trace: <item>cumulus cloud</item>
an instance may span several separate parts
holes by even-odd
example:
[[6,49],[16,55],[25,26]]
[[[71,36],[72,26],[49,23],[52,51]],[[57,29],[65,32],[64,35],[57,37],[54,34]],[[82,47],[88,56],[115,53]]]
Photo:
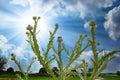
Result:
[[26,7],[24,6],[28,5],[28,1],[26,0],[13,0],[9,2],[11,3],[10,4],[20,5]]
[[36,12],[37,10],[40,13],[41,12],[45,14],[48,14],[54,16],[63,15],[61,16],[70,15],[72,16],[74,13],[74,17],[76,13],[77,16],[80,16],[82,18],[86,17],[89,13],[89,16],[94,16],[95,14],[93,13],[99,13],[99,14],[101,13],[100,9],[102,8],[106,8],[112,6],[113,2],[117,1],[115,0],[98,0],[100,1],[93,0],[87,1],[89,0],[83,0],[85,1],[79,0],[13,0],[9,3],[15,4],[22,5],[20,6],[25,6],[26,4],[26,7],[29,3],[31,9]]
[[109,11],[105,18],[106,20],[105,24],[104,22],[104,27],[108,32],[109,35],[111,39],[116,40],[120,38],[120,6],[116,7]]
[[105,71],[103,72],[114,73],[115,73],[120,70],[120,62],[119,64],[120,60],[120,57],[117,57],[115,58],[109,62],[109,63]]
[[[28,65],[29,65],[32,60],[32,57],[35,57],[34,53],[30,50],[24,49],[21,47],[17,47],[11,51],[16,55],[16,58],[20,63],[24,70],[27,70]],[[38,72],[41,66],[37,60],[36,61],[32,66],[31,69],[32,72]],[[15,63],[11,60],[9,60],[8,65],[11,66],[16,70],[18,70],[18,68]],[[29,55],[29,56],[28,57],[28,55]]]
[[13,45],[9,44],[8,45],[8,41],[6,37],[2,35],[0,35],[0,54],[3,55],[7,56],[7,53],[12,49]]
[[88,51],[84,51],[82,54],[71,66],[72,68],[74,66],[82,63],[82,60],[86,60],[88,64],[88,67],[93,67],[91,59],[93,56],[92,51],[90,50]]
[[87,31],[88,30],[90,29],[89,21],[87,22],[85,22],[84,27]]
[[[15,63],[11,60],[11,53],[14,53],[16,56],[16,58],[20,63],[24,70],[26,70],[28,65],[29,65],[32,59],[32,57],[35,57],[34,53],[30,50],[27,50],[25,47],[25,49],[22,47],[17,46],[13,44],[8,43],[8,40],[4,35],[0,35],[0,56],[3,56],[7,58],[8,59],[8,63],[7,64],[6,69],[9,67],[13,67],[15,71],[19,69],[18,68]],[[32,67],[31,70],[31,71],[35,72],[39,71],[39,70],[41,66],[37,60]]]
[[82,1],[85,5],[91,7],[91,8],[96,6],[97,7],[102,8],[103,7],[104,8],[112,6],[113,2],[117,1],[115,0],[98,0],[100,1],[94,0],[90,0],[92,1]]
[[3,42],[3,44],[8,42],[7,38],[2,35],[0,35],[0,44],[2,44]]
[[[31,50],[23,49],[25,48],[14,46],[16,45],[12,46],[10,45],[12,44],[8,44],[8,41],[6,37],[2,35],[0,35],[0,42],[1,43],[5,45],[3,45],[1,46],[3,46],[7,46],[9,48],[0,47],[1,51],[2,50],[3,53],[4,48],[7,52],[8,50],[10,51],[5,54],[2,55],[6,57],[7,57],[8,61],[7,68],[9,67],[13,67],[15,71],[19,69],[18,68],[14,62],[12,61],[10,56],[12,52],[15,54],[17,59],[20,63],[24,70],[26,70],[28,65],[30,62],[33,56],[35,56]],[[92,62],[90,58],[93,58],[93,55],[91,50],[83,52],[83,54],[73,63],[71,67],[75,66],[76,65],[81,64],[81,61],[85,59],[88,63],[89,67],[92,67],[93,66]],[[113,72],[117,72],[115,71],[119,70],[119,57],[120,55],[119,54],[115,55],[118,57],[116,58],[109,63],[107,69],[103,72],[107,71],[106,72],[110,71]],[[40,68],[41,67],[42,67],[38,61],[36,61],[32,66],[31,71],[34,72],[38,72]],[[51,67],[57,66],[57,62],[55,61],[54,60],[51,64]],[[102,53],[98,56],[102,57],[100,56],[105,54]],[[116,65],[113,69],[113,66],[112,65]],[[2,45],[1,44],[0,45],[0,46]],[[108,50],[107,52],[109,52]]]
[[103,13],[99,10],[102,8],[104,8],[112,6],[113,2],[117,1],[115,0],[98,0],[100,1],[92,0],[88,1],[86,0],[82,1],[78,0],[69,1],[67,0],[65,1],[66,0],[62,1],[64,2],[67,10],[70,11],[79,12],[80,13],[80,17],[83,18],[87,16],[87,15],[91,16],[95,16],[97,12],[98,13],[100,13],[98,14]]
[[[73,67],[77,65],[82,63],[82,60],[86,60],[86,61],[88,64],[88,68],[92,68],[93,66],[93,62],[92,64],[91,58],[93,58],[93,54],[92,50],[88,50],[90,51],[84,51],[80,57],[70,66]],[[120,53],[114,55],[117,57],[115,58],[110,61],[109,62],[107,68],[102,72],[112,73],[113,72],[114,73],[119,70],[120,70],[119,65],[120,67],[119,61],[120,63],[120,58],[119,60],[120,56]],[[103,52],[99,53],[99,58],[100,58],[107,53],[111,51],[101,51]],[[117,65],[115,66],[112,65]]]

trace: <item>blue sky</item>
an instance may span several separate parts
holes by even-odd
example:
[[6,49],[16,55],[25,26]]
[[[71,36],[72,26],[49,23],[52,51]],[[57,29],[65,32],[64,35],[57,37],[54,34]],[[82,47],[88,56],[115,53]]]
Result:
[[[16,71],[17,70],[17,66],[10,60],[10,55],[13,51],[16,54],[17,58],[21,63],[21,64],[25,69],[31,59],[31,57],[34,56],[34,55],[29,46],[25,39],[27,39],[25,34],[26,30],[26,26],[29,24],[33,24],[32,16],[40,16],[41,18],[38,26],[39,26],[38,30],[40,30],[40,33],[38,38],[41,43],[40,46],[45,47],[49,38],[49,30],[53,30],[54,29],[54,25],[55,23],[59,23],[59,27],[60,26],[55,38],[55,41],[57,41],[57,36],[61,35],[63,38],[66,46],[70,49],[71,49],[77,40],[80,34],[86,34],[90,36],[90,30],[88,25],[88,21],[93,20],[95,20],[97,24],[97,29],[96,33],[97,37],[97,41],[101,43],[102,44],[98,47],[100,48],[104,48],[108,51],[110,51],[114,49],[119,49],[120,47],[120,1],[118,0],[67,0],[0,0],[0,50],[1,54],[0,55],[3,56],[7,57],[9,59],[7,68],[8,67],[14,67]],[[117,57],[109,63],[107,68],[104,72],[115,72],[120,69],[120,53],[116,54]],[[90,54],[92,54],[91,50],[86,50],[88,51],[85,51],[81,58],[76,61],[75,63],[79,63],[80,61],[79,60],[83,58],[84,60],[86,57],[86,55],[93,56]],[[41,66],[38,62],[35,62],[35,63],[32,68],[32,71],[38,71]],[[53,66],[57,64],[52,62]],[[91,64],[91,62],[88,63]]]

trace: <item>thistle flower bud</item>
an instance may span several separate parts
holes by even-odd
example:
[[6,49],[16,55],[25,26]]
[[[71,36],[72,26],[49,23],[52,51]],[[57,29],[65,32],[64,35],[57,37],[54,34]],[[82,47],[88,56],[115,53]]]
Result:
[[89,25],[91,26],[95,26],[95,24],[96,26],[95,21],[91,20],[93,21],[90,21]]
[[59,26],[56,22],[55,26],[58,27]]
[[13,56],[11,59],[12,60],[14,60]]
[[26,29],[28,30],[32,30],[34,28],[30,25],[28,25]]
[[38,18],[35,16],[34,15],[33,20],[36,20]]
[[40,17],[37,18],[40,19]]
[[80,38],[84,39],[84,38],[88,36],[86,35],[80,35]]
[[11,55],[12,56],[14,56],[13,52]]
[[88,40],[89,42],[93,42],[93,41],[90,37]]
[[56,31],[59,27],[59,24],[56,23],[55,25],[55,29]]
[[26,32],[26,35],[29,36],[30,34],[30,32]]
[[36,60],[38,58],[36,57],[32,57],[32,60]]
[[62,36],[58,36],[57,40],[58,42],[62,42],[63,41]]

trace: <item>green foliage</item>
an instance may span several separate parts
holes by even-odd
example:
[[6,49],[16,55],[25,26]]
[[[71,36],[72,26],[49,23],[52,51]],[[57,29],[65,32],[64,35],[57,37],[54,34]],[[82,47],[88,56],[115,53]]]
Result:
[[52,70],[57,77],[59,76],[59,72],[58,74],[59,71],[57,67],[53,67]]
[[39,64],[42,64],[45,69],[46,69],[49,74],[51,74],[52,77],[56,80],[57,80],[57,79],[54,74],[50,68],[50,62],[54,60],[55,57],[54,57],[50,59],[48,58],[48,54],[51,48],[54,38],[54,36],[58,28],[58,24],[55,25],[55,30],[52,32],[50,32],[50,38],[48,43],[47,48],[43,54],[44,54],[44,57],[42,57],[42,56],[39,45],[38,46],[38,42],[36,37],[37,33],[36,35],[37,32],[36,31],[38,22],[40,18],[41,17],[36,18],[38,17],[33,17],[34,23],[34,25],[33,29],[31,25],[27,25],[29,26],[27,28],[28,32],[26,32],[28,39],[29,40],[27,40],[31,47],[33,51],[37,57],[39,62],[41,63]]
[[2,71],[5,67],[6,62],[7,64],[7,59],[3,57],[0,57],[0,71]]
[[11,67],[10,66],[7,70],[7,72],[14,72],[14,69]]
[[[47,71],[54,79],[55,80],[67,80],[69,76],[69,72],[72,70],[75,70],[79,68],[83,68],[83,69],[85,68],[81,65],[84,65],[85,61],[83,61],[83,63],[74,67],[75,68],[70,68],[70,67],[74,61],[78,58],[79,58],[83,51],[89,47],[90,46],[90,42],[87,43],[84,47],[82,46],[83,42],[83,40],[88,36],[86,35],[81,35],[76,43],[76,44],[72,52],[70,54],[69,50],[66,49],[61,36],[58,37],[58,45],[57,49],[55,48],[53,44],[54,36],[56,33],[58,29],[59,25],[57,24],[56,23],[55,28],[53,32],[50,31],[50,36],[48,44],[46,48],[48,48],[44,51],[43,55],[44,53],[44,56],[40,55],[42,54],[40,50],[41,50],[36,37],[37,30],[35,29],[37,29],[37,25],[38,21],[40,18],[33,17],[35,18],[33,19],[35,24],[33,28],[31,25],[27,25],[29,26],[27,28],[28,32],[26,32],[28,37],[28,40],[27,40],[31,47],[33,51],[36,55],[38,59],[38,60]],[[54,61],[52,60],[56,60],[58,64],[58,69],[59,69],[58,73],[59,77],[56,77],[56,76],[50,68],[50,65],[49,65],[51,61]],[[62,56],[61,56],[63,51],[65,51],[67,55],[69,60],[67,64],[64,67],[63,65]],[[48,54],[51,49],[54,51],[55,55],[53,55],[53,58],[49,59]],[[86,73],[85,71],[84,73]]]
[[96,41],[96,33],[95,35],[96,30],[96,26],[95,21],[90,21],[91,30],[91,34],[92,38],[89,39],[90,44],[91,43],[93,55],[93,59],[92,57],[91,59],[93,63],[93,68],[91,76],[90,76],[89,80],[95,80],[103,70],[105,70],[109,61],[113,59],[115,57],[114,54],[118,52],[120,52],[120,50],[116,50],[106,53],[105,52],[103,56],[100,57],[102,58],[99,58],[99,54],[100,54],[102,50],[103,52],[103,49],[99,51],[97,51],[97,45],[98,45]]
[[120,71],[117,71],[116,73],[119,77],[120,75]]
[[41,67],[39,71],[39,74],[42,75],[48,75],[46,69],[42,67]]
[[17,74],[16,76],[17,76],[19,80],[28,80],[28,73],[30,73],[30,69],[32,65],[35,61],[36,57],[33,57],[31,63],[28,65],[26,73],[20,64],[21,63],[17,61],[16,57],[17,56],[12,53],[11,56],[12,56],[11,60],[13,60],[19,69],[20,73],[21,72],[23,76],[22,78],[21,75]]

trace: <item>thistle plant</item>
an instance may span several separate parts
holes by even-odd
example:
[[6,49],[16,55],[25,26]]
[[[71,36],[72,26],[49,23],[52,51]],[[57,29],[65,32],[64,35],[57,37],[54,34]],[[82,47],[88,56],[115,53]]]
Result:
[[55,76],[50,67],[50,63],[56,58],[54,57],[50,59],[49,58],[48,54],[50,50],[53,43],[54,37],[55,34],[58,28],[58,24],[55,25],[55,29],[52,33],[50,30],[50,38],[46,48],[48,48],[44,51],[43,55],[44,53],[44,56],[42,56],[42,52],[40,51],[40,47],[38,43],[37,39],[36,35],[37,37],[37,25],[40,18],[41,17],[36,18],[38,17],[33,17],[34,23],[34,27],[33,27],[30,25],[28,25],[27,30],[29,31],[26,32],[28,39],[27,41],[30,45],[33,51],[37,57],[39,62],[46,70],[53,78],[55,80],[57,80],[56,76]]
[[[33,28],[31,25],[28,25],[27,29],[28,31],[26,33],[28,37],[28,40],[27,40],[36,56],[37,56],[38,60],[40,63],[53,78],[55,80],[68,80],[70,78],[69,73],[72,71],[70,70],[75,70],[79,68],[80,68],[84,67],[81,65],[85,64],[83,63],[79,65],[74,66],[76,67],[71,68],[72,63],[77,59],[79,58],[83,51],[89,47],[90,46],[90,42],[87,43],[84,47],[82,46],[83,42],[83,40],[88,36],[86,35],[81,35],[76,43],[72,52],[68,52],[70,51],[66,49],[61,36],[58,37],[58,48],[56,49],[53,44],[54,36],[56,33],[59,26],[58,24],[55,25],[55,29],[52,33],[50,30],[50,36],[48,44],[46,48],[47,48],[43,54],[45,55],[43,56],[42,57],[42,52],[40,50],[40,45],[38,43],[36,35],[38,34],[36,34],[37,32],[37,25],[40,18],[41,17],[36,18],[38,17],[33,17],[34,23],[35,24]],[[52,71],[50,68],[50,63],[54,60],[56,60],[58,65],[59,71],[58,70],[59,77],[56,77],[56,76]],[[62,56],[61,57],[63,51],[65,51],[68,57],[68,61],[69,60],[67,64],[65,65],[63,65],[63,61]],[[53,58],[49,59],[49,55],[48,57],[49,51],[52,49],[54,51],[55,55],[53,55]]]
[[[16,59],[16,55],[13,53],[11,54],[11,60],[13,60],[17,66],[20,72],[21,72],[22,76],[20,74],[16,74],[17,77],[19,80],[29,80],[28,78],[30,77],[28,75],[30,73],[30,69],[31,69],[32,65],[35,62],[36,59],[36,57],[33,57],[32,60],[29,65],[28,64],[27,71],[24,71],[24,69],[22,68],[22,66],[20,65],[20,62]],[[22,76],[23,76],[23,77]]]
[[[118,52],[120,52],[120,50],[115,50],[104,54],[103,56],[99,57],[99,55],[103,50],[103,49],[99,51],[98,52],[97,47],[98,43],[96,41],[96,25],[94,21],[90,21],[91,31],[91,38],[89,38],[88,40],[87,35],[80,35],[72,51],[69,51],[65,46],[64,41],[62,37],[63,36],[58,36],[57,42],[58,40],[58,44],[57,49],[53,43],[54,41],[55,35],[58,29],[59,25],[57,24],[55,24],[55,28],[53,32],[49,31],[50,35],[49,41],[47,45],[45,50],[43,51],[41,51],[42,49],[39,44],[37,38],[38,30],[37,32],[38,22],[40,18],[41,17],[33,17],[34,23],[34,25],[33,26],[29,25],[27,26],[27,30],[26,34],[28,39],[27,40],[27,41],[30,45],[32,49],[32,50],[36,56],[36,57],[41,65],[46,69],[47,73],[51,75],[52,76],[54,80],[70,80],[71,76],[72,78],[71,74],[75,74],[79,76],[81,80],[95,80],[99,75],[107,66],[108,61],[109,61],[114,58],[114,54]],[[93,53],[93,58],[91,58],[93,65],[93,70],[90,77],[88,79],[87,73],[88,67],[88,63],[84,60],[80,61],[83,63],[77,65],[73,67],[71,67],[73,63],[77,60],[88,47],[92,46],[91,47],[93,48],[91,49]],[[28,80],[28,73],[34,61],[34,59],[33,58],[33,62],[31,62],[28,68],[27,72],[24,72],[23,68],[21,67],[19,62],[16,60],[15,55],[12,54],[12,59],[17,65],[19,69],[23,75],[25,80]],[[56,61],[57,63],[58,69],[57,74],[60,76],[56,76],[52,70],[51,67],[51,63],[52,61]],[[68,60],[69,61],[65,64],[63,64],[63,56],[62,58],[63,50],[65,54],[66,53]],[[71,71],[79,69],[80,69],[83,74],[83,75],[77,72],[71,72]],[[51,50],[52,50],[54,54],[52,57],[53,58],[49,58],[50,49]],[[83,45],[83,41],[84,41],[87,40],[87,43]],[[21,80],[22,80],[22,77],[18,76]]]
[[[89,79],[90,80],[95,80],[99,75],[99,74],[105,70],[109,61],[111,60],[115,57],[114,54],[118,52],[120,52],[120,50],[114,50],[110,52],[106,53],[105,52],[104,49],[102,49],[98,51],[97,48],[98,43],[96,41],[96,33],[95,35],[96,30],[96,26],[95,21],[90,21],[91,30],[91,34],[92,38],[89,39],[90,44],[91,43],[93,55],[93,58],[91,58],[93,64],[93,68],[92,73]],[[103,57],[102,54],[100,58],[99,55],[100,54],[101,54],[101,52],[104,52],[104,53]]]
[[[85,50],[90,46],[90,45],[89,41],[83,48],[82,43],[82,41],[88,36],[86,35],[81,35],[76,43],[72,52],[71,52],[68,50],[66,48],[63,42],[62,37],[59,36],[58,39],[58,49],[54,49],[56,48],[53,46],[52,47],[56,55],[55,56],[58,66],[59,70],[59,76],[60,74],[59,79],[60,80],[69,80],[71,78],[71,74],[70,74],[72,70],[76,70],[80,68],[81,68],[85,69],[86,63],[83,59],[82,63],[73,67],[70,66],[74,63],[73,62],[77,60],[83,52]],[[67,55],[68,59],[68,61],[66,65],[63,65],[63,61],[61,60],[63,60],[61,55],[63,50],[64,51],[65,51]],[[84,72],[84,76],[87,74],[85,73],[87,72],[83,71]],[[74,74],[77,74],[77,72],[75,73],[74,71]],[[83,80],[86,80],[86,77],[84,77],[85,79]]]

